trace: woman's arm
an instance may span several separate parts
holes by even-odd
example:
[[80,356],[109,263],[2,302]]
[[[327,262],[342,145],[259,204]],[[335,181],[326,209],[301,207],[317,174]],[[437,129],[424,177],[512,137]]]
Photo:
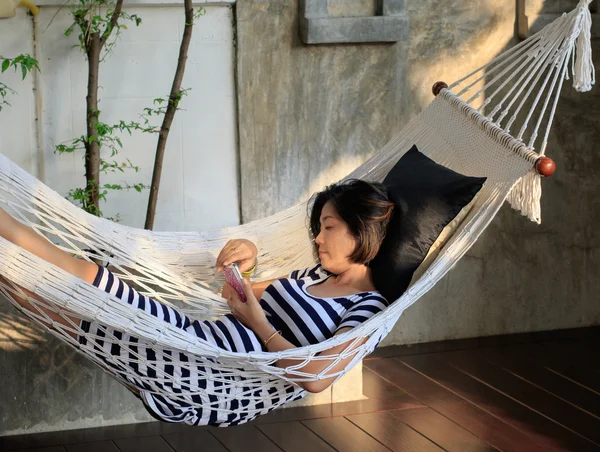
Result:
[[[317,360],[313,359],[303,366],[295,370],[297,371],[317,375],[333,363],[334,358],[329,359]],[[314,393],[322,392],[330,386],[337,377],[335,376],[315,381],[305,382],[297,382],[300,386],[309,392]],[[298,348],[278,334],[268,342],[267,347],[268,351],[273,352],[281,351]],[[354,340],[352,340],[321,352],[316,356],[323,356],[338,355],[344,352],[350,347]],[[254,331],[262,341],[267,340],[276,330],[268,323],[258,327]],[[342,359],[327,372],[330,374],[336,373],[344,370],[350,363],[354,356],[349,357]],[[276,367],[285,368],[303,363],[305,360],[287,359],[282,359],[276,362]],[[366,342],[369,338],[363,338],[349,350],[353,350]],[[336,335],[341,334],[351,329],[348,327],[338,331]],[[292,379],[298,375],[285,374]]]
[[271,285],[276,279],[271,279],[273,280],[268,280],[259,282],[251,283],[252,291],[257,300],[261,299],[263,294],[267,287]]
[[[228,294],[228,304],[233,315],[246,326],[254,331],[262,342],[270,338],[276,331],[268,321],[264,312],[254,293],[253,287],[248,280],[244,278],[243,283],[247,298],[247,302],[242,302],[233,288],[226,284],[224,289]],[[331,365],[335,358],[319,360],[312,360],[296,370],[312,374],[318,374]],[[329,387],[336,377],[331,377],[325,379],[307,382],[297,382],[301,387],[310,392],[320,392]],[[277,334],[268,341],[267,349],[272,352],[288,350],[297,347],[278,334]],[[353,341],[349,341],[319,353],[319,356],[338,355],[342,353],[352,346]],[[276,366],[283,368],[303,363],[305,360],[286,359],[277,361]],[[339,361],[329,372],[339,372],[345,369],[352,359],[352,356]],[[352,350],[366,342],[367,338],[363,338],[354,345]],[[335,334],[341,334],[350,328],[344,328]],[[287,374],[291,378],[297,377],[297,375]]]

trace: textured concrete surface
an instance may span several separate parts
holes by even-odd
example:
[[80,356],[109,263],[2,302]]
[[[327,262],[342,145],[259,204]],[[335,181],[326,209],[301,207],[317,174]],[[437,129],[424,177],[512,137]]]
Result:
[[123,387],[83,356],[37,326],[16,311],[1,295],[0,298],[0,435],[49,431],[119,424],[152,420],[135,397]]
[[361,2],[350,2],[342,4],[338,1],[316,0],[303,0],[299,2],[300,8],[299,16],[300,34],[304,43],[311,44],[396,42],[406,40],[408,35],[408,22],[405,16],[405,0],[382,0],[380,5],[376,5],[372,0],[365,0]]
[[[436,80],[454,81],[514,45],[515,2],[486,0],[407,2],[407,15],[411,31],[408,41],[399,44],[305,46],[298,40],[296,2],[276,1],[260,2],[238,1],[238,85],[243,221],[261,218],[306,199],[310,194],[343,177],[383,145],[432,99],[430,87]],[[597,90],[579,95],[566,82],[547,154],[557,160],[558,172],[543,183],[543,224],[537,227],[506,206],[472,250],[430,293],[406,311],[382,345],[400,344],[592,325],[600,323],[598,230],[596,226],[600,164],[594,146],[598,139],[600,103]],[[567,10],[573,2],[547,1],[542,5],[544,12],[554,13]],[[600,54],[600,43],[594,40],[594,55]]]
[[497,54],[512,39],[514,24],[514,2],[509,0],[447,1],[407,2],[406,8],[411,32],[407,41],[396,44],[324,45],[306,46],[300,40],[298,32],[298,3],[294,1],[259,1],[242,0],[237,3],[238,69],[238,98],[241,170],[242,216],[244,221],[261,218],[306,199],[309,194],[344,176],[382,146],[431,100],[430,86],[439,79],[456,80],[470,68],[476,68]]
[[325,18],[303,19],[300,28],[303,42],[310,44],[355,43],[373,43],[406,41],[408,34],[408,22],[404,16],[369,17],[339,18]]
[[346,17],[372,16],[377,14],[379,0],[308,0],[308,3],[325,3],[327,12],[329,16]]
[[[549,2],[545,0],[517,0],[517,2],[522,2],[525,18],[518,19],[524,22],[523,27],[527,32],[524,36],[529,36],[537,32],[554,20],[565,11],[569,11],[575,8],[579,2],[578,0],[567,0],[553,1]],[[592,0],[589,6],[592,16],[591,36],[595,39],[600,38],[600,17],[597,13],[599,4],[598,0]]]

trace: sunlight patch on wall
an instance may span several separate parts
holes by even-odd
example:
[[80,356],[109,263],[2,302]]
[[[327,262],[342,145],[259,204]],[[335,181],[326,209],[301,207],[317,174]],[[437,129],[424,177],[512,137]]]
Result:
[[16,313],[0,313],[0,350],[11,352],[20,352],[28,350],[34,350],[48,342],[43,333],[43,329],[37,326],[20,314]]
[[309,186],[296,200],[293,205],[304,202],[306,202],[314,192],[322,191],[327,186],[342,179],[352,172],[357,168],[365,161],[365,157],[353,156],[343,156],[341,160],[335,162],[335,163],[324,170],[315,178]]
[[[478,31],[473,33],[469,27],[469,37],[457,48],[444,49],[434,59],[426,58],[421,58],[417,55],[413,55],[408,77],[409,83],[414,89],[415,97],[414,101],[424,107],[430,103],[433,98],[431,90],[434,83],[440,80],[450,84],[489,62],[509,46],[514,37],[514,20],[512,16],[500,16],[492,14],[488,14],[485,21],[480,26]],[[486,80],[485,76],[469,90],[470,95],[474,94],[483,88]],[[479,108],[486,96],[482,95],[471,103],[474,108]],[[456,30],[456,39],[459,40],[461,36],[460,30]],[[465,94],[462,100],[467,100],[470,96]]]

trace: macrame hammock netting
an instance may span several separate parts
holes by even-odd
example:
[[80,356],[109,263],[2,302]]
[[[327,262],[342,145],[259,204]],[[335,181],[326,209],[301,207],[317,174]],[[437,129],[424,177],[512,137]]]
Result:
[[[221,385],[243,385],[247,392],[231,391],[237,397],[259,397],[272,388],[334,376],[340,378],[345,372],[331,370],[340,359],[352,358],[347,370],[369,353],[389,332],[401,314],[442,278],[475,242],[507,198],[512,207],[535,222],[540,222],[540,175],[534,170],[537,159],[543,156],[563,82],[571,76],[576,90],[589,91],[595,79],[591,58],[589,0],[582,0],[574,11],[565,14],[533,36],[439,92],[433,101],[379,152],[346,177],[381,182],[400,157],[415,144],[421,152],[443,165],[465,175],[488,177],[471,210],[434,261],[400,298],[391,303],[388,308],[352,330],[320,343],[276,353],[236,353],[223,350],[149,314],[131,306],[0,238],[0,273],[8,282],[0,287],[5,296],[25,295],[20,286],[40,296],[44,302],[29,298],[34,310],[22,310],[25,315],[41,324],[53,323],[40,307],[123,331],[159,351],[181,352],[194,357],[196,362],[175,362],[183,368],[201,363],[207,370],[206,378],[218,380]],[[172,233],[138,230],[87,214],[0,154],[0,207],[65,250],[86,259],[109,260],[113,272],[142,293],[197,319],[214,319],[230,311],[216,290],[222,277],[213,270],[216,256],[229,239],[244,237],[254,240],[260,250],[258,280],[280,277],[314,263],[311,240],[307,231],[306,204],[300,204],[269,217],[236,227],[202,233]],[[120,374],[97,358],[93,353],[73,340],[63,325],[55,323],[50,331],[90,357],[123,384],[130,385],[124,376],[130,356],[123,360]],[[165,393],[165,386],[156,383],[172,377],[158,371],[156,377],[143,379],[147,389],[177,400],[177,392]],[[310,360],[326,360],[330,365],[317,376],[300,370]],[[353,344],[340,356],[320,353],[350,340]],[[135,356],[135,347],[109,335],[102,340],[115,343]],[[284,369],[274,365],[278,359],[295,359],[297,364]],[[193,393],[208,396],[194,381],[185,381]],[[249,416],[259,412],[255,405],[244,408]],[[107,355],[114,366],[119,367],[119,357]],[[243,375],[242,384],[225,375]],[[77,323],[67,330],[83,334]],[[353,348],[365,336],[368,342]]]

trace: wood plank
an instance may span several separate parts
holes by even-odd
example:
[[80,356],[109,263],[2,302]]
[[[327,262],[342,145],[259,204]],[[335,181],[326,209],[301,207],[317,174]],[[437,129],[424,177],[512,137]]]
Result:
[[379,347],[370,355],[365,360],[408,355],[480,348],[514,344],[538,342],[544,341],[565,340],[598,341],[600,337],[600,327],[584,327],[578,328],[524,333],[517,333],[482,337],[459,339],[413,344],[408,344]]
[[423,407],[423,404],[401,389],[391,384],[363,367],[363,380],[364,394],[368,399],[359,401],[291,408],[278,409],[249,423],[251,425],[262,425],[272,423],[276,423],[341,416],[397,409],[409,409]]
[[592,361],[600,357],[591,358],[582,354],[577,347],[570,343],[563,341],[540,342],[544,348],[540,351],[539,359],[543,360],[547,368],[556,373],[590,390],[600,394],[600,382],[596,375],[592,372],[595,366],[589,363],[597,364]]
[[[552,395],[505,371],[501,368],[478,357],[476,353],[465,351],[444,353],[438,356],[467,374],[484,382],[491,387],[557,423],[554,427],[541,431],[547,434],[551,434],[555,438],[560,438],[569,444],[578,445],[574,450],[584,450],[585,445],[575,437],[574,433],[594,444],[593,449],[588,446],[585,450],[597,450],[600,445],[600,419],[590,415],[557,398]],[[513,418],[512,412],[509,417]],[[571,433],[566,432],[567,428]]]
[[[162,437],[171,448],[177,452],[195,452],[199,451],[208,452],[227,452],[227,448],[219,442],[216,438],[206,431],[190,429],[184,432],[170,433],[171,434],[162,435]],[[248,452],[256,449],[249,448]]]
[[[138,437],[145,436],[154,436],[166,433],[183,430],[190,427],[186,425],[153,421],[154,422],[150,422],[110,426],[50,432],[35,434],[18,435],[0,438],[0,447],[10,450],[39,447],[39,448],[89,442],[109,440],[120,438]],[[192,427],[195,428],[207,428],[205,427]]]
[[538,359],[541,346],[534,344],[494,348],[488,348],[477,350],[478,355],[529,382],[543,389],[593,415],[600,418],[600,394],[590,390],[546,368],[543,363]]
[[79,443],[64,446],[67,452],[120,452],[116,445],[111,441],[98,441],[96,442]]
[[596,370],[600,370],[600,364],[598,360],[600,357],[600,341],[597,339],[586,338],[588,339],[574,339],[555,341],[545,341],[540,343],[545,347],[551,350],[559,351],[559,354],[568,359],[570,362],[577,361],[582,365]]
[[65,452],[65,449],[61,446],[54,446],[52,447],[45,448],[27,449],[23,449],[15,450],[15,452]]
[[389,452],[390,449],[377,440],[344,417],[335,417],[337,418],[316,419],[312,420],[302,421],[303,424],[337,450],[347,452],[362,452],[366,451],[373,452]]
[[380,359],[370,361],[364,364],[376,373],[404,390],[431,408],[498,449],[517,452],[546,452],[550,450],[536,442],[528,435],[455,394],[438,384],[426,378],[395,359]]
[[414,406],[409,407],[411,408],[424,407],[417,399],[407,394],[404,390],[382,378],[368,368],[363,367],[363,395],[371,400],[386,401],[386,400],[395,399],[405,401],[408,397]]
[[[424,436],[390,414],[392,412],[381,412],[377,413],[372,413],[353,415],[347,417],[348,420],[376,439],[391,450],[395,451],[412,452],[438,452],[443,450]],[[421,408],[413,410],[400,410],[403,411],[415,411],[424,410],[427,408]]]
[[292,422],[268,424],[258,426],[259,429],[285,452],[304,452],[308,451],[315,452],[333,452],[336,450],[328,444],[304,425],[296,420]]
[[121,452],[174,452],[174,449],[169,446],[162,437],[158,436],[148,437],[126,438],[118,439],[114,441]]
[[354,402],[350,405],[340,403],[331,405],[331,416],[344,416],[354,414],[362,414],[382,411],[421,408],[425,407],[422,403],[402,389],[388,382],[373,372],[363,367],[363,395],[369,399]]
[[220,428],[211,430],[211,434],[217,438],[230,452],[247,452],[251,451],[268,452],[281,452],[282,449],[279,447],[257,428],[251,425],[241,425],[223,429]]
[[[598,450],[594,444],[572,431],[532,410],[514,398],[488,385],[486,380],[479,381],[469,374],[465,373],[454,367],[445,363],[444,358],[459,353],[471,353],[469,352],[448,352],[438,355],[429,355],[405,357],[401,358],[405,364],[443,386],[454,393],[529,436],[537,442],[553,450],[586,451]],[[484,361],[476,364],[483,372],[493,365]],[[501,369],[494,369],[496,373],[501,373]]]
[[444,449],[449,452],[494,452],[498,450],[473,434],[430,408],[423,409],[392,411],[389,412],[392,416],[401,421]]
[[594,365],[596,370],[600,370],[600,363],[594,361],[600,354],[600,336],[593,338],[580,338],[571,340],[577,348],[581,349],[585,354],[591,355],[592,359],[591,365]]

